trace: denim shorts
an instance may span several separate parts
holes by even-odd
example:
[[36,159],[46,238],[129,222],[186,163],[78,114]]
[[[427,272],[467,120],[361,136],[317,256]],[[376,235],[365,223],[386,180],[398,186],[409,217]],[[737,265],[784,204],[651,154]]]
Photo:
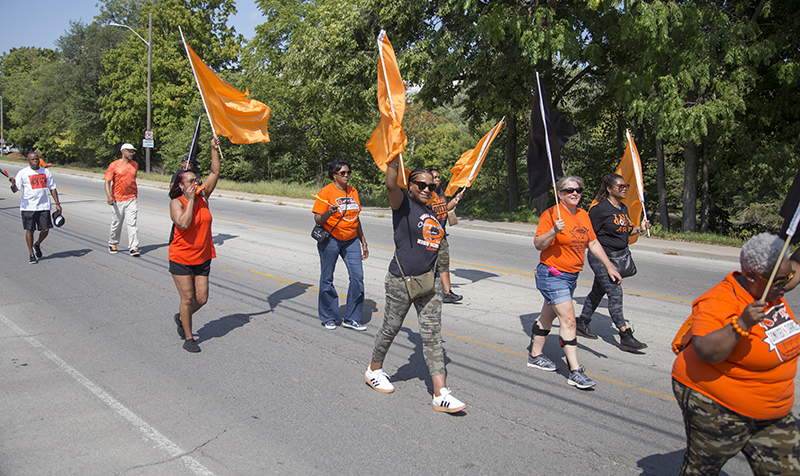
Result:
[[552,275],[549,271],[549,266],[539,262],[537,267],[535,276],[537,289],[540,291],[547,305],[556,305],[572,300],[572,296],[577,284],[578,273],[572,273],[564,272],[559,276]]

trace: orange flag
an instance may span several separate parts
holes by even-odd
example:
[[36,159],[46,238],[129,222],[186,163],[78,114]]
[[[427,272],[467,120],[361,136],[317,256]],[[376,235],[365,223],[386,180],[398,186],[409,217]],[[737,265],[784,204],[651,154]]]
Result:
[[[630,186],[626,198],[621,202],[627,206],[631,220],[637,226],[641,223],[643,214],[646,220],[646,211],[644,207],[644,202],[645,204],[641,162],[639,154],[634,142],[630,134],[630,130],[626,131],[627,144],[624,154],[615,172],[623,178]],[[629,238],[629,243],[632,244],[638,240],[639,234],[632,234]],[[596,205],[596,199],[590,207]]]
[[384,30],[381,30],[377,40],[380,54],[378,73],[378,105],[381,116],[379,124],[366,144],[375,162],[384,173],[388,163],[399,154],[401,170],[398,176],[398,183],[407,187],[407,172],[403,163],[402,154],[407,143],[407,138],[402,127],[402,122],[406,104],[404,87],[393,49]]
[[490,146],[496,136],[499,132],[505,120],[501,120],[477,143],[476,147],[465,152],[462,155],[451,170],[452,176],[445,192],[445,196],[453,196],[460,187],[469,187],[474,181],[488,152]]
[[213,132],[229,138],[231,142],[239,144],[248,144],[260,142],[269,142],[267,127],[270,112],[270,108],[258,101],[245,97],[250,94],[248,89],[243,93],[223,80],[201,60],[184,39],[184,43],[205,108],[210,120]]

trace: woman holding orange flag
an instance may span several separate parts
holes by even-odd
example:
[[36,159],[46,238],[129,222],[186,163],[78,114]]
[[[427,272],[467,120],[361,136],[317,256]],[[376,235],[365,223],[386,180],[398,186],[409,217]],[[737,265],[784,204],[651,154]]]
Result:
[[169,192],[170,201],[170,215],[175,227],[174,237],[169,246],[169,267],[180,296],[179,312],[174,317],[178,334],[184,341],[183,349],[193,353],[202,351],[192,336],[192,317],[208,300],[209,287],[208,282],[212,259],[216,256],[211,233],[212,217],[208,207],[207,200],[215,188],[220,174],[219,140],[216,134],[211,141],[211,158],[210,173],[204,184],[200,185],[200,179],[190,170],[181,171],[177,176]]

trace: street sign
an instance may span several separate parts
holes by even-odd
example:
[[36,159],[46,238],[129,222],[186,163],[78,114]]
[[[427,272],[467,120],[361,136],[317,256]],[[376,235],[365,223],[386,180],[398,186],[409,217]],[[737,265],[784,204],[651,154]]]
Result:
[[151,139],[143,139],[142,142],[142,147],[145,148],[153,148],[154,146],[154,141]]
[[149,140],[153,140],[154,138],[153,132],[151,131],[147,131],[146,130],[144,139]]

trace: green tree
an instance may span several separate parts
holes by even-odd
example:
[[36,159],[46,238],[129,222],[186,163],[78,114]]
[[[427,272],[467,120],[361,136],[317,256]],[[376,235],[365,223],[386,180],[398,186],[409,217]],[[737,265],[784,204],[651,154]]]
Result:
[[[215,71],[224,73],[223,69],[234,67],[238,59],[242,37],[226,24],[228,17],[236,11],[234,0],[215,0],[199,3],[187,0],[157,0],[153,2],[124,2],[125,8],[117,8],[119,2],[108,0],[103,17],[120,23],[113,15],[124,11],[126,24],[138,32],[143,38],[147,37],[148,14],[153,13],[152,75],[151,88],[152,129],[156,139],[156,164],[159,157],[159,148],[164,145],[162,138],[178,138],[175,133],[186,129],[188,123],[193,127],[199,113],[196,100],[199,95],[178,27],[182,28],[186,40],[198,55]],[[144,135],[146,118],[147,45],[129,31],[127,41],[122,42],[120,46],[105,53],[102,62],[105,72],[100,81],[100,87],[108,92],[98,100],[101,117],[107,124],[103,138],[110,144],[133,142]],[[188,144],[191,136],[190,132],[184,143]]]

